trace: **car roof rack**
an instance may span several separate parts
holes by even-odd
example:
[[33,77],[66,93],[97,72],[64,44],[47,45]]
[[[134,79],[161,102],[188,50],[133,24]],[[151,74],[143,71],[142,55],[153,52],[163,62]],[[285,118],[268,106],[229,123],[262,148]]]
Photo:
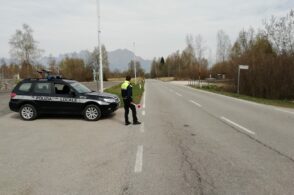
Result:
[[28,78],[23,80],[26,81],[49,81],[58,80],[62,80],[63,79],[61,75],[50,75],[46,78]]

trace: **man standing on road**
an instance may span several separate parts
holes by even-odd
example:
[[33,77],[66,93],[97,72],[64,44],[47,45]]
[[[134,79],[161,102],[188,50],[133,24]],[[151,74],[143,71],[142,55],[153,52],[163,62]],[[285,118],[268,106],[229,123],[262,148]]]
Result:
[[136,107],[133,102],[132,95],[132,86],[130,82],[131,81],[131,77],[129,76],[127,76],[125,81],[124,82],[121,86],[121,94],[123,99],[125,112],[125,125],[129,125],[131,124],[128,119],[129,109],[133,110],[132,111],[133,123],[134,125],[138,125],[141,124],[138,120],[136,114]]

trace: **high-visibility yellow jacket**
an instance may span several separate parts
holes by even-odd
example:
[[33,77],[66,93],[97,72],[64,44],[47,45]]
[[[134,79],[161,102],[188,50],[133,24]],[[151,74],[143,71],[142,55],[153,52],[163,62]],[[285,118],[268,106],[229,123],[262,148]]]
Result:
[[127,100],[131,100],[132,102],[132,86],[130,82],[131,81],[124,81],[122,85],[121,86],[121,94],[123,98],[123,99]]

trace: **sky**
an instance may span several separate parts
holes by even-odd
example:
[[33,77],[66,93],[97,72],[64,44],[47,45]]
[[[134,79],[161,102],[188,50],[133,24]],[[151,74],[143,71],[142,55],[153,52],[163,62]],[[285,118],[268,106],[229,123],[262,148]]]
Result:
[[[216,35],[218,30],[224,30],[229,36],[233,43],[241,30],[251,27],[258,28],[262,28],[262,21],[269,18],[273,15],[278,16],[282,16],[288,13],[294,6],[294,0],[224,0],[220,1],[214,0],[100,0],[101,6],[102,42],[106,47],[108,51],[123,48],[135,51],[137,55],[147,59],[152,59],[155,57],[166,56],[178,50],[182,50],[186,47],[185,38],[187,34],[196,35],[201,34],[208,49],[206,54],[214,57],[216,48]],[[83,50],[91,50],[98,45],[97,20],[97,0],[0,0],[0,57],[10,58],[10,47],[8,42],[17,29],[21,29],[24,23],[28,24],[34,31],[34,37],[39,43],[39,47],[46,52],[42,55],[47,55],[51,54],[55,56],[66,53]],[[132,46],[135,41],[137,47]]]

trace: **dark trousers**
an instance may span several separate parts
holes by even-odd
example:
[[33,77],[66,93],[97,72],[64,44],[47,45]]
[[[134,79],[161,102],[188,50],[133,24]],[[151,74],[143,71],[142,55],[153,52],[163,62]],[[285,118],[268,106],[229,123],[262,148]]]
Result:
[[132,112],[133,121],[134,123],[138,121],[136,113],[136,106],[133,104],[132,104],[130,100],[124,99],[123,102],[124,102],[125,116],[125,122],[127,123],[129,122],[128,118],[129,110],[130,108]]

